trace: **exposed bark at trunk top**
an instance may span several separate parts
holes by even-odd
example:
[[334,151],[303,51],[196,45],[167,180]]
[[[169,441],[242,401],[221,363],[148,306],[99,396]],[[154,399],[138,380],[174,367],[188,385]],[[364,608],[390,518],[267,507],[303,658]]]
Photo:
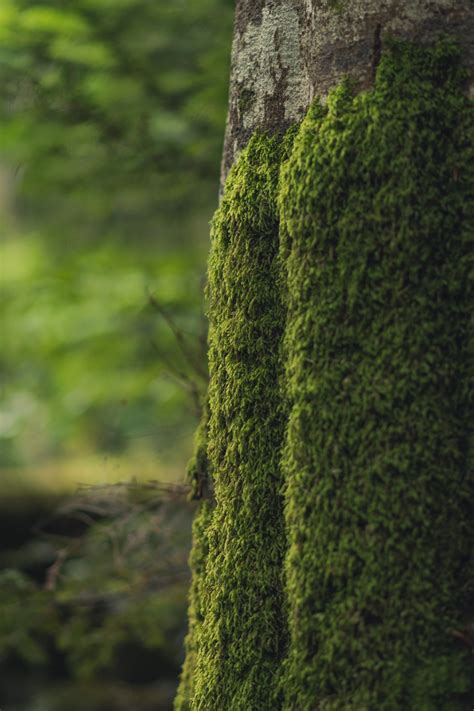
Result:
[[256,129],[272,131],[283,130],[303,116],[313,98],[318,95],[323,98],[345,76],[351,77],[359,90],[367,89],[372,83],[384,42],[389,36],[425,43],[431,42],[441,35],[454,36],[462,47],[464,63],[471,73],[470,93],[474,95],[474,2],[470,0],[237,0],[232,60],[229,109],[222,164],[221,187],[236,156]]

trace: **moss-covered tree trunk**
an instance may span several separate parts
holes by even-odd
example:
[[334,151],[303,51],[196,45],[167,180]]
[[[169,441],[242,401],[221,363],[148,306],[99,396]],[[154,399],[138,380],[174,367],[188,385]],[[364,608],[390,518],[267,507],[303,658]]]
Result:
[[237,1],[229,113],[222,168],[223,200],[214,220],[209,268],[210,364],[209,410],[197,461],[212,471],[215,497],[207,498],[196,524],[187,657],[175,709],[264,711],[470,709],[473,704],[473,439],[474,372],[473,353],[474,123],[472,104],[474,59],[474,6],[470,0],[292,0],[241,0]]

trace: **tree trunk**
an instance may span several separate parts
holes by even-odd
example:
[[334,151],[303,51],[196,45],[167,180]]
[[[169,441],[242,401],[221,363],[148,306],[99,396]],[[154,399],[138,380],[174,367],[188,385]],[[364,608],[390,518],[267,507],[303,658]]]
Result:
[[207,502],[195,527],[194,581],[191,596],[188,654],[175,709],[287,711],[472,708],[472,544],[473,479],[472,242],[474,231],[473,131],[474,5],[457,0],[402,2],[394,0],[270,2],[237,2],[229,113],[222,168],[225,191],[213,224],[209,268],[210,364],[209,419],[204,449],[213,477],[216,504],[212,513]]
[[358,90],[367,89],[373,84],[375,73],[386,39],[391,37],[427,44],[444,34],[456,39],[462,50],[463,63],[470,73],[470,94],[474,97],[474,8],[470,0],[335,0],[237,0],[233,42],[229,108],[223,155],[221,182],[222,187],[236,156],[256,130],[280,131],[301,120],[315,97],[325,98],[330,90],[348,75]]

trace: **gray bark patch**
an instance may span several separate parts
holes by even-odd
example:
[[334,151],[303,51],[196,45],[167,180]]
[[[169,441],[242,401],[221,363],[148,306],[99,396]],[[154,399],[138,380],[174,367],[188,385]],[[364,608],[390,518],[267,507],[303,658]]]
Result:
[[281,132],[304,115],[314,96],[325,98],[330,90],[346,76],[352,79],[359,91],[371,87],[384,44],[388,37],[401,38],[421,43],[431,43],[441,35],[452,35],[462,47],[465,67],[470,71],[471,81],[467,91],[474,96],[474,4],[471,0],[345,0],[237,0],[228,118],[222,164],[222,184],[235,158],[255,130]]

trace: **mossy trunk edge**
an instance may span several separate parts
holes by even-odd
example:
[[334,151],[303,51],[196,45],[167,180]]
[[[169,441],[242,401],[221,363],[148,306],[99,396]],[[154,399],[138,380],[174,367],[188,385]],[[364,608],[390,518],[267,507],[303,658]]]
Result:
[[324,103],[314,102],[300,126],[273,136],[256,132],[248,142],[229,174],[222,202],[214,220],[209,268],[210,362],[209,417],[206,452],[214,475],[215,508],[204,508],[196,528],[188,653],[176,707],[177,711],[399,711],[471,711],[474,694],[472,674],[472,597],[474,590],[472,515],[474,509],[473,454],[474,366],[473,362],[474,114],[467,90],[470,80],[458,44],[446,38],[428,47],[401,41],[386,42],[372,88],[359,94],[348,80],[329,93]]

